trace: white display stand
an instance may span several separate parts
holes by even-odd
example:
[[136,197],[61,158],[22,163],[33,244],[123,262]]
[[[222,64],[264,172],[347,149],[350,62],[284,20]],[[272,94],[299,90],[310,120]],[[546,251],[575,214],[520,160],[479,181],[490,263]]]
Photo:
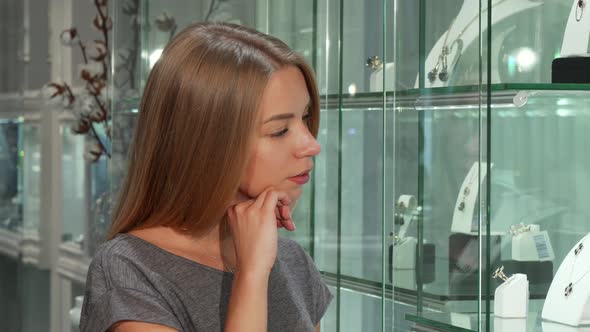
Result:
[[84,297],[82,296],[76,296],[75,298],[75,302],[74,306],[69,312],[71,331],[72,332],[80,331],[79,326],[80,325],[81,313],[83,302]]
[[526,332],[527,322],[527,318],[505,318],[494,316],[494,327],[493,332]]
[[[584,273],[590,269],[590,236],[586,234],[570,251],[564,259],[554,277],[550,287],[543,307],[542,316],[543,319],[573,326],[586,325],[590,324],[590,273],[584,275]],[[565,290],[570,282],[574,283],[573,290],[569,296],[565,296]],[[576,258],[575,249],[578,248],[581,242],[585,247]]]
[[566,26],[560,54],[560,57],[563,57],[579,55],[587,55],[590,36],[590,1],[584,0],[585,5],[584,12],[579,22],[576,19],[576,11],[578,0],[574,0]]
[[494,300],[494,316],[505,318],[526,318],[528,313],[529,291],[529,283],[526,274],[514,274],[507,279],[506,281],[496,288]]
[[[472,229],[472,224],[474,216],[475,206],[478,201],[478,195],[479,189],[486,177],[487,173],[487,163],[481,163],[481,168],[479,162],[475,162],[467,174],[459,191],[454,209],[452,221],[451,232],[455,233],[472,234],[477,234],[477,231]],[[469,194],[465,196],[464,192],[468,187]],[[459,207],[462,203],[464,204],[463,209],[459,211]],[[477,179],[478,175],[480,176],[478,181]]]
[[416,264],[416,251],[417,239],[414,237],[406,237],[407,230],[411,224],[416,212],[416,200],[414,196],[408,195],[401,195],[398,200],[396,206],[404,205],[404,213],[402,215],[404,222],[400,227],[398,234],[398,238],[394,244],[394,255],[393,259],[394,265],[393,271],[394,275],[394,286],[409,289],[415,289],[416,287],[415,272]]
[[394,278],[393,282],[394,286],[406,289],[416,289],[416,271],[415,273],[416,251],[417,239],[413,237],[408,237],[401,240],[395,245],[393,263],[394,261],[394,268],[393,270]]
[[545,332],[590,332],[590,327],[576,327],[570,326],[548,321],[544,321],[540,324],[542,324],[542,331]]
[[386,82],[385,83],[387,92],[394,89],[394,63],[389,63],[384,64],[386,65],[372,72],[369,78],[369,92],[383,92],[383,74],[385,73],[386,77],[385,78]]
[[[456,45],[447,56],[448,62],[448,70],[451,81],[455,64],[455,60],[460,56],[459,52],[468,48],[473,42],[478,40],[479,34],[479,21],[478,16],[480,12],[480,1],[465,0],[454,22],[447,32],[443,33],[428,55],[425,62],[425,87],[440,87],[447,86],[449,81],[443,82],[438,79],[431,83],[427,76],[429,71],[435,67],[444,45],[445,39],[447,40],[447,47],[450,48],[452,43],[460,37],[463,45],[460,50]],[[492,3],[492,26],[501,21],[511,16],[526,10],[543,4],[543,2],[527,0],[494,0]],[[482,1],[482,13],[487,13],[487,1]],[[482,24],[481,31],[482,35],[487,29],[487,24]],[[415,83],[415,87],[419,88],[419,77],[417,77]]]
[[415,270],[416,250],[417,239],[413,237],[408,237],[400,240],[395,246],[394,263],[395,261],[394,270],[401,270],[408,269]]

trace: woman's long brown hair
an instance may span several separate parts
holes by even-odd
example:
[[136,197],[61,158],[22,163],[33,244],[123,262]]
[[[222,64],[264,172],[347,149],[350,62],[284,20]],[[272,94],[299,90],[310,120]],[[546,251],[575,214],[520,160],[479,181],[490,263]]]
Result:
[[319,97],[313,72],[303,59],[278,39],[242,26],[220,23],[199,23],[187,27],[168,44],[149,75],[140,105],[140,111],[129,156],[127,175],[120,191],[108,239],[133,229],[166,226],[196,234],[207,232],[222,220],[229,203],[237,192],[248,158],[248,152],[258,125],[259,104],[265,87],[272,73],[286,66],[294,66],[300,69],[305,79],[311,100],[309,126],[313,136],[317,135],[319,123]]

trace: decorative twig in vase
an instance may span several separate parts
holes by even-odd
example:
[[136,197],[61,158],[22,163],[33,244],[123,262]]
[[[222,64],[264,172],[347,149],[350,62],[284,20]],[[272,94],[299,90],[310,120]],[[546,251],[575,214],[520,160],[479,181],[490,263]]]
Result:
[[[90,43],[81,42],[78,30],[74,27],[63,31],[60,35],[61,42],[65,46],[72,47],[79,46],[84,62],[79,69],[80,78],[85,82],[83,89],[72,89],[71,85],[66,82],[61,83],[51,82],[44,87],[43,95],[50,100],[61,102],[64,107],[72,111],[76,119],[76,123],[71,127],[72,133],[91,136],[91,141],[86,144],[85,159],[95,163],[103,154],[111,158],[109,150],[111,138],[110,123],[111,118],[109,112],[110,102],[105,90],[110,71],[109,46],[108,34],[113,24],[107,9],[108,0],[93,0],[97,13],[92,23],[95,28],[101,32],[102,39],[97,39]],[[102,126],[105,134],[102,139],[97,130],[98,125]]]

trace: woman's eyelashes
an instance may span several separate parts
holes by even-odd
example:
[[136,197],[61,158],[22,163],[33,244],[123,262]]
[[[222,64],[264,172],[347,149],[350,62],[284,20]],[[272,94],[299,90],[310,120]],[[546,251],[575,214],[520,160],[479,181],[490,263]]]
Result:
[[[279,137],[286,135],[289,130],[288,126],[284,128],[269,135],[274,138]],[[309,119],[311,118],[311,114],[310,113],[306,113],[302,118],[307,127],[309,124]]]
[[288,128],[285,128],[277,132],[271,134],[270,136],[273,137],[279,137],[283,136],[288,132]]

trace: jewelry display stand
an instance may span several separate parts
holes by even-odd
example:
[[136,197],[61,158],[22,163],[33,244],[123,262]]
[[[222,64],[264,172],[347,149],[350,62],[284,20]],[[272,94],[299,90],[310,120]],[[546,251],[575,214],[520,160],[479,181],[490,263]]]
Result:
[[[425,64],[426,71],[425,76],[433,68],[435,68],[445,47],[447,48],[446,58],[451,60],[448,64],[447,72],[452,76],[455,64],[454,59],[459,59],[461,50],[466,50],[473,42],[478,40],[479,34],[479,28],[478,19],[480,11],[479,7],[480,1],[465,0],[458,14],[449,28],[439,39],[427,56]],[[493,12],[491,26],[513,15],[516,15],[525,10],[541,5],[543,3],[538,1],[534,2],[530,0],[495,0],[491,3]],[[425,77],[426,87],[442,87],[448,85],[448,80],[443,81],[439,79],[430,82],[427,76]],[[462,47],[451,47],[454,42],[460,40]],[[487,32],[487,24],[482,24],[481,34]],[[487,1],[483,1],[481,6],[486,6],[482,8],[482,12],[487,11]],[[419,88],[419,76],[415,82],[415,87]]]
[[[416,267],[418,243],[417,238],[410,236],[405,236],[414,220],[420,218],[422,211],[416,204],[417,202],[414,196],[408,195],[401,195],[396,204],[396,210],[394,216],[396,225],[399,225],[399,230],[397,234],[394,238],[394,244],[389,246],[390,281],[395,287],[416,290]],[[421,262],[422,270],[422,282],[426,284],[434,281],[434,266],[435,248],[433,243],[422,243],[422,250],[423,254]]]
[[506,318],[495,316],[494,319],[494,327],[493,332],[512,332],[527,331],[526,327],[527,325],[527,318]]
[[[542,316],[543,319],[573,326],[586,325],[590,324],[590,272],[590,241],[586,242],[590,235],[586,235],[572,248],[563,261],[556,273],[551,284],[543,307]],[[584,249],[585,246],[589,247]]]
[[546,321],[542,321],[542,331],[545,332],[590,332],[590,327],[576,327],[560,324],[554,322]]
[[[482,163],[480,168],[480,162],[475,162],[467,174],[460,189],[455,206],[452,221],[451,232],[458,233],[476,235],[478,231],[473,229],[473,224],[474,213],[480,186],[485,181],[487,170],[487,163]],[[478,175],[479,177],[479,181],[477,181]],[[481,172],[479,175],[480,169],[481,167]]]
[[408,195],[401,195],[398,200],[396,205],[400,211],[398,218],[402,219],[397,223],[401,223],[399,231],[394,244],[394,256],[393,260],[396,264],[393,266],[394,278],[394,286],[408,289],[416,289],[416,284],[415,275],[417,239],[414,237],[406,237],[407,231],[415,216],[416,206],[416,200],[414,196]]
[[394,261],[395,263],[393,271],[394,275],[394,286],[406,289],[416,289],[416,256],[417,240],[413,237],[409,237],[402,240],[397,244],[395,246],[394,253],[395,251]]
[[394,86],[394,63],[390,62],[372,72],[369,78],[369,92],[383,92],[383,76],[385,70],[385,76],[386,82],[385,81],[387,91],[393,90]]
[[584,0],[581,4],[586,8],[583,8],[581,13],[578,5],[580,0],[574,0],[564,33],[562,45],[560,53],[560,57],[580,55],[588,56],[588,49],[590,38],[590,1]]
[[496,270],[493,275],[494,278],[498,277],[504,280],[502,284],[496,288],[494,298],[494,316],[505,318],[526,318],[528,313],[529,291],[529,283],[526,275],[518,273],[507,278],[503,272],[503,266]]

